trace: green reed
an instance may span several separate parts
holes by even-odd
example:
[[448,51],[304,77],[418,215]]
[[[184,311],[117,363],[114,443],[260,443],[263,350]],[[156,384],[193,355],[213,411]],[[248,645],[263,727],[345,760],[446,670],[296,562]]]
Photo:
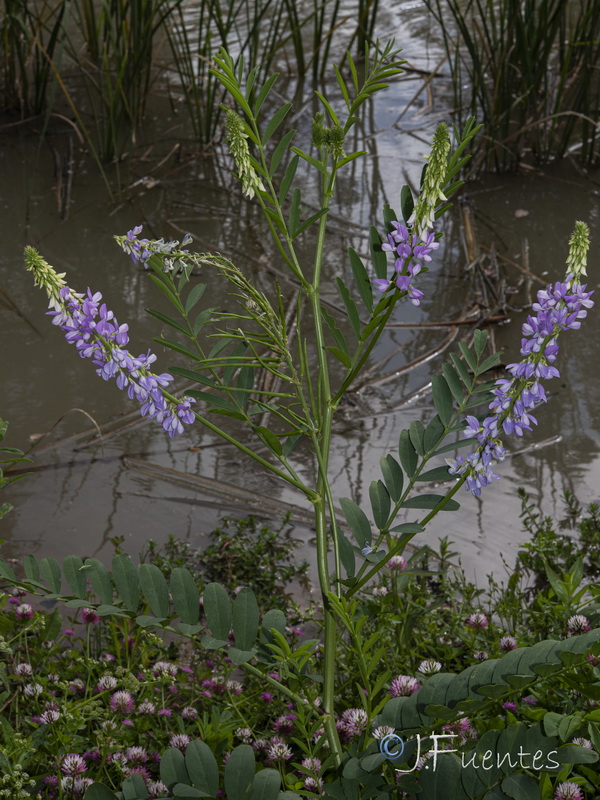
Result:
[[531,157],[538,163],[545,163],[578,149],[584,162],[593,163],[598,157],[596,130],[599,118],[600,82],[597,75],[600,62],[600,5],[594,0],[580,0],[576,3],[562,0],[425,0],[441,28],[453,78],[454,104],[459,119],[474,114],[484,122],[487,135],[482,141],[477,161],[480,167],[501,170],[514,168],[524,159]]
[[60,0],[54,3],[47,1],[32,7],[27,0],[4,0],[4,11],[0,23],[0,101],[4,109],[16,109],[22,116],[39,114],[51,107],[53,95],[51,90],[52,74],[51,63],[61,63],[65,24],[69,16],[70,0]]
[[83,81],[96,132],[97,147],[101,157],[107,160],[119,155],[135,140],[143,120],[148,96],[156,74],[157,35],[174,6],[172,0],[104,0],[99,7],[91,0],[79,0],[77,7],[78,32],[84,39],[84,48],[76,48],[71,40],[70,55],[76,63]]
[[290,75],[300,81],[310,73],[314,84],[321,80],[332,50],[353,49],[364,52],[366,42],[373,37],[379,0],[360,0],[351,17],[340,0],[201,0],[194,6],[182,0],[43,0],[34,7],[29,0],[6,0],[0,28],[2,48],[0,59],[0,100],[4,109],[17,109],[24,116],[54,109],[51,101],[60,97],[97,163],[117,161],[135,145],[144,122],[147,102],[159,78],[169,75],[169,88],[183,99],[196,138],[207,145],[219,140],[222,130],[221,106],[226,95],[211,71],[214,53],[222,46],[235,55],[236,63],[257,63],[256,84],[264,80],[277,60],[279,69],[284,62]]

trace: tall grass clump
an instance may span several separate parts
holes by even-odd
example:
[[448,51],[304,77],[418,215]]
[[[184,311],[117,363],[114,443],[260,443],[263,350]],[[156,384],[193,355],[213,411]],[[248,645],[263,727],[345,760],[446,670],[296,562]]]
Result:
[[[78,69],[78,73],[83,80],[84,92],[93,121],[92,126],[97,151],[102,158],[108,160],[120,155],[136,138],[143,121],[148,96],[156,74],[156,53],[159,48],[158,34],[166,18],[178,4],[168,0],[105,0],[99,5],[92,0],[80,0],[77,4],[78,35],[83,38],[83,45],[76,46],[75,34],[70,39],[70,54]],[[72,96],[66,83],[61,79],[61,87],[73,105]]]
[[51,85],[53,74],[52,64],[60,68],[66,23],[71,5],[70,0],[45,1],[34,5],[25,0],[4,0],[4,7],[0,22],[0,103],[3,110],[17,111],[21,116],[38,115],[51,106],[50,100],[53,96]]
[[309,76],[314,83],[322,81],[332,48],[363,53],[368,42],[374,39],[379,0],[360,0],[356,10],[350,13],[339,0],[313,0],[301,4],[295,1],[249,0],[202,0],[193,11],[178,4],[166,25],[172,52],[174,69],[195,133],[203,142],[210,143],[219,137],[222,127],[221,107],[225,94],[211,72],[213,54],[222,46],[235,56],[236,65],[257,64],[256,83],[264,82],[277,58],[287,61],[290,76],[300,81]]
[[586,164],[597,161],[600,88],[598,73],[600,62],[600,4],[594,0],[543,0],[425,0],[441,28],[449,61],[452,67],[454,104],[459,120],[473,114],[484,122],[487,134],[482,140],[477,164],[483,169],[506,170],[516,168],[522,160],[545,163],[577,151]]
[[374,35],[379,0],[359,0],[357,8],[350,10],[339,0],[310,0],[300,3],[287,0],[202,0],[191,6],[176,0],[44,0],[34,4],[31,0],[4,0],[4,12],[0,20],[0,109],[19,112],[22,118],[54,110],[54,100],[60,100],[100,167],[103,162],[119,159],[136,145],[144,122],[147,103],[154,88],[167,89],[185,104],[196,139],[209,145],[221,138],[223,127],[221,108],[226,94],[212,73],[214,54],[222,47],[232,53],[237,67],[243,68],[244,62],[257,64],[256,83],[263,83],[276,60],[298,82],[311,75],[313,84],[322,79],[331,51],[363,50]]
[[259,78],[265,78],[269,71],[275,54],[282,45],[286,37],[285,3],[276,3],[271,0],[257,0],[253,3],[215,0],[201,0],[194,12],[177,4],[166,27],[172,54],[176,90],[181,90],[195,135],[204,143],[211,143],[220,137],[222,119],[219,107],[225,97],[225,92],[211,72],[213,65],[212,56],[219,47],[225,47],[259,65]]

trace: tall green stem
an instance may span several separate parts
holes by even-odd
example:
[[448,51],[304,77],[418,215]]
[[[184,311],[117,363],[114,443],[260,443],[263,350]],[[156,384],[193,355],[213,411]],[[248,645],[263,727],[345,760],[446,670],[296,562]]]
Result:
[[[330,488],[327,476],[333,417],[333,407],[331,401],[331,391],[321,309],[320,285],[327,219],[326,212],[320,220],[315,254],[313,278],[309,296],[313,317],[319,368],[318,387],[318,404],[319,435],[315,445],[318,449],[318,475],[317,490],[319,498],[315,505],[317,540],[318,575],[324,603],[324,658],[323,709],[325,713],[324,723],[331,751],[338,765],[342,759],[342,751],[335,723],[335,676],[337,633],[336,619],[328,607],[326,598],[331,589],[330,585],[328,559],[327,504],[333,521],[334,515]],[[323,191],[322,209],[328,210],[335,182],[335,166]],[[333,540],[336,564],[336,585],[339,590],[340,569],[337,537],[333,529]]]

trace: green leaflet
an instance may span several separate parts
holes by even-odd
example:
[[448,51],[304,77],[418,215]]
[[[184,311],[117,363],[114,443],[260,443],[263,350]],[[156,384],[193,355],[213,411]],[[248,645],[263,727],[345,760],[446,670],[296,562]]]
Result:
[[250,651],[254,646],[257,637],[259,622],[259,610],[254,592],[245,586],[237,595],[233,603],[232,620],[236,647],[243,651]]
[[199,590],[189,570],[179,567],[172,569],[170,580],[170,591],[175,609],[181,621],[188,625],[194,625],[198,622],[199,616]]
[[154,564],[141,564],[139,568],[139,581],[146,600],[152,612],[157,617],[166,619],[169,615],[169,594],[167,581],[161,570]]
[[251,786],[254,780],[255,770],[255,759],[254,752],[250,746],[245,744],[234,748],[225,766],[224,773],[224,783],[227,800],[247,800],[248,795]]
[[225,589],[221,584],[215,583],[210,583],[205,588],[203,597],[204,599],[204,610],[208,626],[215,639],[226,641],[230,632],[232,616],[231,604],[227,593]]

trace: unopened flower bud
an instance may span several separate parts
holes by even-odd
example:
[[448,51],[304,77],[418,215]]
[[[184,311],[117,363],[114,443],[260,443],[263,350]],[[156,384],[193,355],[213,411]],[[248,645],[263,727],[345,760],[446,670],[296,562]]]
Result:
[[589,229],[586,223],[581,221],[577,221],[573,232],[569,241],[569,254],[567,260],[567,272],[573,275],[574,280],[578,282],[581,275],[586,276],[587,254],[589,247]]
[[433,139],[432,148],[423,180],[422,188],[410,221],[419,235],[423,236],[428,229],[433,227],[435,216],[435,210],[439,202],[447,200],[442,190],[446,182],[446,177],[448,166],[448,157],[450,150],[450,140],[447,125],[441,122],[437,127]]

